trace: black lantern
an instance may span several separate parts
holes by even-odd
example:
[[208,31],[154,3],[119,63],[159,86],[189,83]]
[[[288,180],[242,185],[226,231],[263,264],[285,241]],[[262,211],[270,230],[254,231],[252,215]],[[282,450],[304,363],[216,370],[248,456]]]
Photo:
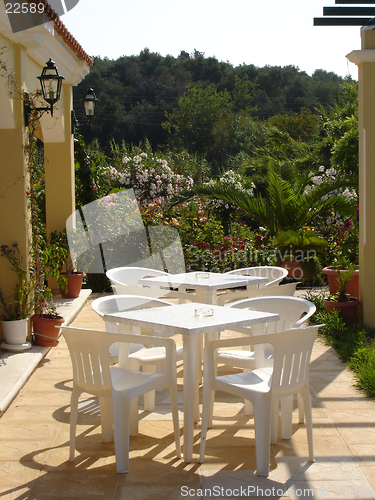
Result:
[[44,100],[50,104],[50,109],[52,117],[53,115],[53,105],[59,101],[61,94],[62,80],[65,78],[59,74],[54,62],[50,58],[46,65],[43,69],[42,74],[38,78],[40,81]]
[[98,100],[93,89],[89,87],[86,92],[82,100],[84,108],[85,115],[87,119],[87,122],[90,124],[95,113],[95,109],[96,103]]
[[57,68],[51,58],[50,58],[43,69],[41,75],[37,77],[40,81],[42,91],[44,100],[51,106],[45,107],[32,108],[27,93],[24,93],[24,108],[25,126],[29,126],[30,115],[32,111],[49,111],[53,117],[53,106],[60,100],[63,76],[60,75]]

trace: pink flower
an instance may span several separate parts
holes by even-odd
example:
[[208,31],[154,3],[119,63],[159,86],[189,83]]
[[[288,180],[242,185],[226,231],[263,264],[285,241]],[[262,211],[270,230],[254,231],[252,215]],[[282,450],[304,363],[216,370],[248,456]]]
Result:
[[208,218],[206,217],[201,217],[200,220],[200,222],[204,222],[208,220]]

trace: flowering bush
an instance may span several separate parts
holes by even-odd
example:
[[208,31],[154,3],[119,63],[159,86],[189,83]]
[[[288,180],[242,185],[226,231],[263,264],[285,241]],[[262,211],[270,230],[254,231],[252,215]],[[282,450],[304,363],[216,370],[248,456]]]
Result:
[[144,151],[140,152],[138,148],[134,148],[131,153],[126,152],[121,160],[122,164],[119,169],[119,185],[124,188],[133,188],[140,205],[144,207],[157,203],[164,206],[165,201],[171,198],[184,189],[190,189],[194,183],[192,179],[181,174],[174,173],[166,160],[153,154],[151,151]]
[[232,223],[227,233],[224,228],[222,223],[215,213],[209,210],[207,206],[201,202],[192,204],[186,208],[178,219],[180,237],[185,250],[185,258],[187,269],[191,271],[200,271],[225,272],[233,269],[258,265],[272,265],[275,260],[275,254],[272,244],[272,240],[265,230],[255,234],[245,224]]
[[[238,192],[247,193],[253,196],[253,191],[255,186],[252,182],[248,188],[246,184],[248,183],[244,177],[240,174],[231,170],[227,170],[217,181],[213,180],[210,180],[204,184],[204,187],[213,187],[219,184],[224,187],[229,186],[235,187]],[[224,217],[229,215],[232,212],[237,210],[237,207],[234,205],[225,201],[218,199],[217,199],[207,201],[207,206],[215,210],[217,214],[219,214]]]

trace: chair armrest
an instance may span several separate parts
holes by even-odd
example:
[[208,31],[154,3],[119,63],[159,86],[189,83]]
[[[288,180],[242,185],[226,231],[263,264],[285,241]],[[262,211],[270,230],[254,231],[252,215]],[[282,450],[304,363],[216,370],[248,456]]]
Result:
[[307,313],[299,320],[294,324],[294,328],[298,328],[302,326],[316,311],[316,307],[314,304]]

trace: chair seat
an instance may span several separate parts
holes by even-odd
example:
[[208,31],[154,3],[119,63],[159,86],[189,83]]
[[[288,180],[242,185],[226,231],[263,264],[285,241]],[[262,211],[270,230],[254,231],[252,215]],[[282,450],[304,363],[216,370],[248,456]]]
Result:
[[163,378],[163,374],[145,373],[126,369],[122,369],[117,367],[110,367],[112,384],[115,391],[119,391],[130,390],[137,395],[138,391],[137,389],[142,389],[142,394],[146,391],[147,383],[153,388],[154,384],[158,379]]
[[267,368],[258,369],[251,371],[247,371],[235,374],[225,375],[216,377],[217,388],[221,388],[225,391],[225,386],[230,387],[230,392],[235,394],[235,388],[241,389],[240,398],[242,394],[242,389],[250,390],[261,393],[267,393],[270,391],[271,381],[273,370],[272,366]]
[[[255,355],[253,351],[240,350],[223,350],[217,352],[216,357],[217,362],[234,367],[241,368],[249,370],[254,370],[256,366]],[[273,366],[273,355],[274,354],[270,353],[265,356],[264,361],[265,366]]]
[[[142,364],[148,364],[157,365],[165,363],[165,347],[158,347],[146,348],[144,347],[130,354],[129,355],[129,360],[134,359],[138,360]],[[176,348],[176,360],[182,360],[183,356],[183,348]]]

